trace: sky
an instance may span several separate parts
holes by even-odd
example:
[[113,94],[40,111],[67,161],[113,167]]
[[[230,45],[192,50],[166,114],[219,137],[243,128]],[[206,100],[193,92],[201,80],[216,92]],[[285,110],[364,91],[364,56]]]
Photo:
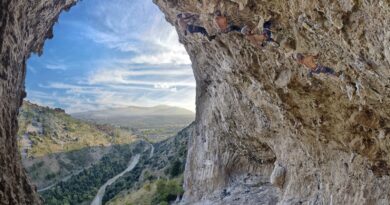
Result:
[[195,111],[195,82],[189,57],[184,48],[178,41],[178,36],[173,26],[166,22],[163,15],[151,0],[82,0],[68,12],[63,12],[54,28],[54,38],[45,42],[44,52],[42,56],[33,55],[27,62],[27,76],[26,80],[27,100],[46,106],[63,108],[70,113],[111,108],[131,106],[146,106],[165,105],[178,106]]

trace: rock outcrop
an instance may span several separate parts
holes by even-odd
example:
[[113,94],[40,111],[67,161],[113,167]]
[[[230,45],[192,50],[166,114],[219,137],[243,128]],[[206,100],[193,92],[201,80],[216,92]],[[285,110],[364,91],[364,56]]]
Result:
[[14,205],[21,204],[40,204],[40,200],[36,192],[36,189],[30,186],[21,164],[20,156],[18,149],[16,134],[18,130],[17,115],[23,99],[26,95],[24,88],[24,84],[26,69],[26,60],[29,56],[31,52],[41,53],[45,39],[52,37],[52,26],[56,22],[60,12],[74,4],[76,0],[44,0],[36,1],[14,0],[3,0],[0,4],[0,204]]
[[[181,12],[200,13],[199,25],[204,26],[212,35],[217,32],[212,20],[214,11],[219,9],[229,17],[235,25],[259,25],[272,18],[274,39],[282,45],[278,48],[267,47],[263,49],[256,48],[239,33],[221,34],[212,42],[197,34],[185,36],[179,29],[180,40],[185,46],[191,58],[197,85],[197,127],[189,149],[185,178],[185,191],[184,204],[276,204],[390,204],[390,57],[390,10],[389,1],[338,0],[294,1],[274,0],[270,1],[242,0],[226,1],[154,0],[165,14],[168,21],[175,25],[175,16]],[[291,56],[297,52],[320,55],[320,63],[344,73],[339,79],[321,74],[311,78],[307,77],[307,69],[297,64]],[[274,185],[269,183],[276,161],[278,166],[274,172]],[[269,200],[256,201],[266,191]]]
[[[190,144],[185,175],[185,195],[182,204],[390,204],[390,4],[388,0],[315,0],[311,1],[257,0],[153,0],[165,14],[168,21],[175,25],[176,15],[181,12],[190,12],[200,14],[198,24],[203,26],[211,33],[217,33],[212,21],[214,10],[221,9],[238,25],[248,24],[261,26],[263,22],[272,18],[274,23],[273,32],[281,47],[260,49],[253,46],[239,33],[220,34],[212,43],[198,34],[185,36],[179,29],[180,41],[184,44],[191,58],[197,85],[197,106],[196,127]],[[35,192],[27,183],[25,175],[21,169],[16,143],[16,116],[24,91],[25,61],[31,52],[40,52],[45,38],[49,37],[51,28],[61,10],[71,5],[74,0],[38,1],[6,0],[1,3],[0,24],[1,45],[0,86],[1,105],[0,116],[1,129],[0,140],[0,199],[2,204],[32,204],[39,203]],[[319,53],[321,63],[344,73],[340,79],[317,74],[312,78],[306,77],[307,69],[297,64],[291,57],[294,52]],[[276,181],[273,185],[270,180],[273,172]]]

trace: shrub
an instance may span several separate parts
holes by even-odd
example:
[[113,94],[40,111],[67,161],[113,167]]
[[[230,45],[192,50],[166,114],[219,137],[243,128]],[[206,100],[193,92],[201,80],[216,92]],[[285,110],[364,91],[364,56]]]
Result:
[[177,159],[172,165],[170,169],[170,175],[171,177],[175,177],[181,174],[182,172],[183,174],[183,165],[180,160]]
[[149,192],[151,191],[151,186],[152,185],[148,184],[144,186],[144,189]]
[[157,192],[154,197],[153,200],[153,204],[163,204],[167,204],[172,201],[176,200],[177,197],[182,195],[184,192],[183,188],[181,187],[181,183],[175,180],[158,180],[157,183]]

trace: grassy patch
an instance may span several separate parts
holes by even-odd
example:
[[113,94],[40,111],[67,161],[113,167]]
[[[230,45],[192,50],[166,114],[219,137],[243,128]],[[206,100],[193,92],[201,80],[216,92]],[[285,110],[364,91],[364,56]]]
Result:
[[165,204],[169,204],[169,202],[176,200],[177,197],[182,195],[184,191],[182,187],[183,181],[183,176],[179,176],[172,179],[162,179],[154,181],[151,183],[146,183],[139,189],[133,192],[129,193],[123,193],[119,195],[108,203],[108,205],[146,205],[157,204],[161,205]]

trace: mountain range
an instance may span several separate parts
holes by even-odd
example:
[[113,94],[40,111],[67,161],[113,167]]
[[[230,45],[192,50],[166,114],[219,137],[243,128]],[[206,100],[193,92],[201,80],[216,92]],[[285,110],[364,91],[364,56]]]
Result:
[[109,124],[124,127],[136,128],[140,129],[155,128],[178,127],[184,127],[190,124],[195,118],[195,114],[191,111],[183,108],[175,107],[164,105],[158,105],[160,106],[148,107],[141,107],[133,106],[122,108],[114,108],[105,110],[91,111],[84,112],[72,114],[72,116],[78,119],[85,120],[93,122],[100,124]]

